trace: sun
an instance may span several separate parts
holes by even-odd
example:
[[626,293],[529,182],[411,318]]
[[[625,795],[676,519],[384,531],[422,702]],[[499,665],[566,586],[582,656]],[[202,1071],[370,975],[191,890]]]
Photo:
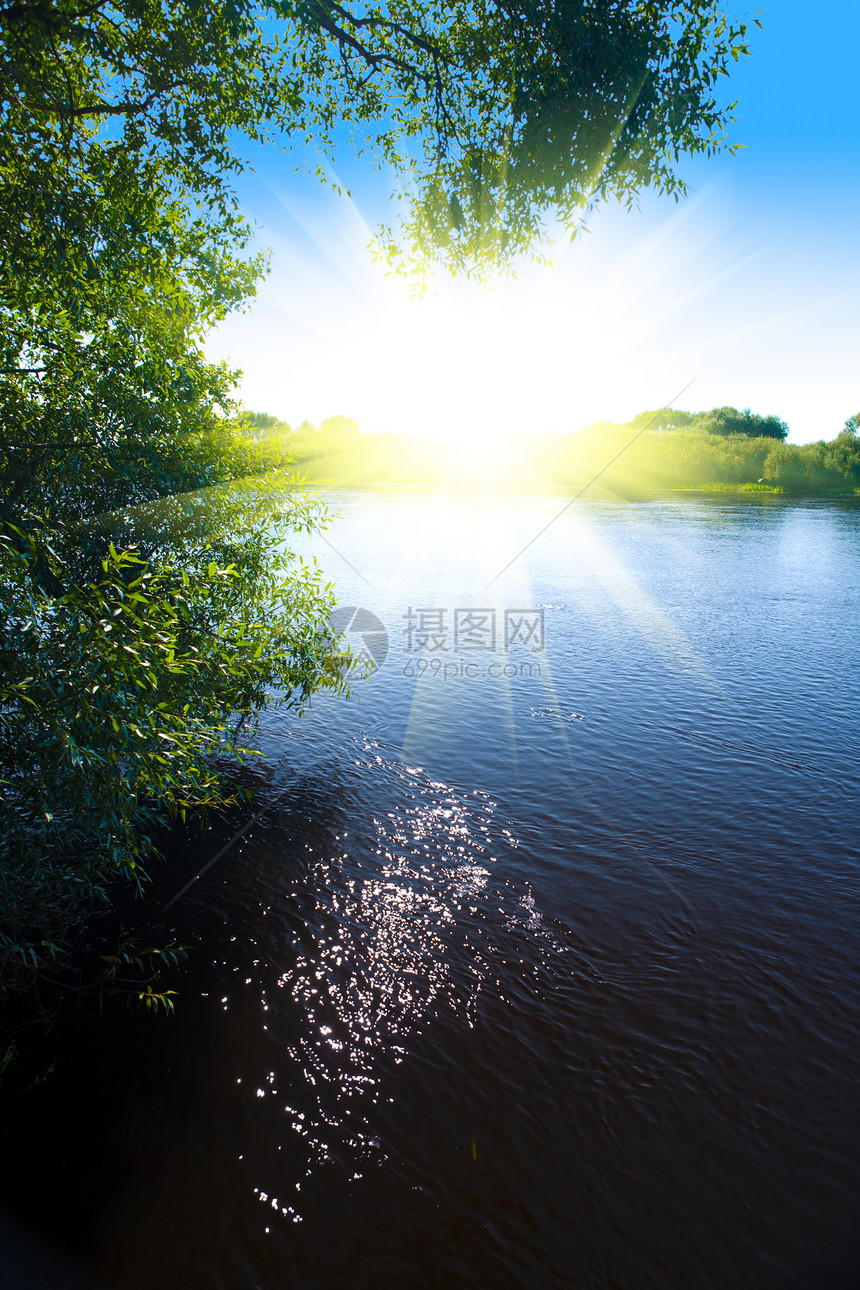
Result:
[[357,416],[363,428],[451,441],[477,457],[519,436],[566,433],[599,418],[627,396],[632,413],[648,403],[640,388],[648,353],[639,342],[654,304],[641,311],[636,298],[598,283],[583,284],[575,295],[564,275],[543,268],[485,288],[473,282],[439,279],[425,296],[414,298],[403,283],[392,284],[365,319],[363,334],[352,339],[364,354],[355,371],[354,397],[368,412]]
[[316,424],[336,412],[353,417],[367,434],[387,433],[453,442],[476,458],[514,436],[568,433],[598,420],[623,421],[645,408],[664,406],[702,367],[702,340],[694,338],[704,316],[697,305],[716,271],[711,228],[684,224],[695,204],[667,213],[655,210],[640,227],[626,212],[602,212],[600,232],[550,249],[553,264],[521,264],[514,275],[488,284],[436,275],[424,293],[366,253],[374,233],[348,199],[329,220],[310,219],[302,226],[316,253],[303,259],[282,244],[252,313],[217,330],[211,356],[228,357],[245,370],[241,391],[248,407],[272,412],[295,425],[306,419]]

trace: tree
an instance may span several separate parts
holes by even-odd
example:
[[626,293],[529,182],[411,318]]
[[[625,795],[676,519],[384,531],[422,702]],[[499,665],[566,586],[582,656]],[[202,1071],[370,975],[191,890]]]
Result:
[[239,424],[243,432],[256,440],[262,440],[277,434],[278,435],[290,434],[292,429],[289,424],[270,414],[246,411],[240,417]]
[[405,0],[368,10],[317,0],[0,0],[0,211],[5,237],[0,277],[0,618],[4,671],[0,700],[0,777],[8,823],[0,882],[7,918],[0,940],[11,959],[40,962],[76,908],[77,892],[93,893],[115,872],[140,877],[157,823],[180,811],[221,804],[228,795],[211,754],[237,746],[238,724],[276,692],[299,704],[322,685],[343,686],[343,653],[326,623],[332,591],[280,549],[283,535],[322,520],[318,509],[271,477],[254,477],[262,461],[231,400],[235,373],[204,358],[205,332],[251,296],[265,260],[247,255],[249,229],[237,211],[230,180],[242,167],[241,141],[292,138],[330,147],[341,125],[360,135],[404,177],[405,245],[456,268],[497,266],[533,244],[554,213],[573,228],[587,204],[613,194],[629,202],[644,183],[678,194],[680,155],[719,150],[732,112],[714,98],[715,83],[746,48],[744,25],[731,26],[714,0],[471,0],[467,5]]
[[360,433],[360,427],[354,419],[340,414],[326,418],[321,424],[320,429],[323,434],[335,439],[347,441],[356,439]]
[[[646,183],[673,194],[685,191],[675,166],[683,154],[712,153],[722,148],[733,105],[720,105],[714,89],[733,61],[747,52],[745,24],[731,24],[716,0],[486,0],[440,5],[433,0],[404,0],[368,10],[317,0],[177,0],[45,0],[38,4],[10,0],[0,10],[8,54],[0,90],[11,111],[5,133],[15,147],[5,161],[21,179],[20,193],[86,153],[99,162],[93,182],[122,187],[134,174],[168,179],[219,219],[219,236],[243,236],[231,206],[227,178],[243,166],[234,138],[272,139],[284,132],[328,147],[338,124],[351,126],[407,177],[407,236],[426,255],[440,255],[454,266],[502,258],[531,247],[548,212],[575,226],[584,205],[611,194],[629,202]],[[56,219],[58,232],[84,232],[93,206],[77,208],[43,183],[42,225]],[[22,227],[14,249],[29,259],[27,229]]]
[[643,185],[677,196],[687,190],[675,167],[682,154],[712,154],[722,148],[734,105],[721,106],[713,94],[719,79],[747,49],[745,24],[732,26],[716,3],[629,0],[482,0],[457,10],[443,42],[435,137],[413,184],[404,234],[425,258],[438,256],[458,269],[495,264],[535,245],[550,214],[575,232],[586,208],[612,195],[631,206]]
[[760,437],[777,439],[784,441],[787,436],[789,428],[786,422],[774,415],[765,416],[752,413],[749,408],[741,411],[733,407],[726,406],[698,414],[693,421],[693,427],[709,434],[720,435],[741,435],[753,438]]
[[671,431],[684,430],[690,427],[695,418],[695,414],[672,408],[663,408],[639,413],[628,423],[632,429],[640,430],[649,429],[656,431]]
[[842,433],[830,442],[822,441],[798,445],[776,444],[770,449],[765,464],[764,474],[766,479],[790,492],[813,495],[818,494],[853,492],[860,482],[860,451],[856,440]]

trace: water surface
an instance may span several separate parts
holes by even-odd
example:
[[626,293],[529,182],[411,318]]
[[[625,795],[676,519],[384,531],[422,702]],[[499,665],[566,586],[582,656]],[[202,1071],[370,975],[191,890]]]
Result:
[[580,500],[514,559],[565,503],[552,494],[484,499],[393,490],[333,493],[338,520],[314,546],[345,605],[368,611],[351,638],[384,661],[349,703],[321,697],[304,717],[271,712],[262,725],[258,804],[182,847],[148,907],[152,913],[268,802],[266,812],[158,922],[195,946],[172,1021],[110,1016],[61,1040],[59,1073],[2,1113],[8,1208],[108,1287],[618,1287],[778,1287],[856,1285],[860,1278],[858,1060],[858,677],[860,673],[860,507],[845,503],[665,496],[640,501]]

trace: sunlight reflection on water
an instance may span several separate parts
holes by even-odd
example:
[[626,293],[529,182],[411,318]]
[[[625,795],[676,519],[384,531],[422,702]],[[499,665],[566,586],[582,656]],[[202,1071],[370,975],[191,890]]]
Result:
[[[559,509],[558,497],[469,500],[394,493],[341,495],[331,539],[358,573],[320,546],[343,603],[367,607],[387,629],[386,659],[349,705],[320,697],[303,719],[273,711],[260,725],[268,763],[249,772],[271,809],[169,910],[175,932],[197,936],[175,1021],[144,1036],[105,1029],[104,1050],[71,1085],[69,1097],[108,1127],[94,1176],[112,1183],[109,1217],[92,1237],[92,1263],[116,1290],[143,1290],[144,1285],[299,1287],[608,1287],[788,1288],[792,1263],[813,1257],[828,1239],[852,1242],[860,1137],[854,1092],[860,1013],[856,982],[860,893],[857,841],[858,508],[656,498],[642,505],[584,501],[485,597],[488,578]],[[447,612],[438,655],[460,660],[452,633],[457,608],[494,610],[504,641],[504,612],[544,609],[543,649],[488,652],[487,659],[538,658],[541,669],[520,674],[417,671],[407,632],[410,608]],[[233,820],[204,836],[203,855],[176,858],[192,875],[240,826]],[[44,1101],[21,1138],[20,1161],[40,1133],[62,1142]],[[62,1196],[86,1231],[86,1187]],[[117,1157],[129,1175],[113,1188]],[[86,1152],[69,1146],[68,1171]]]

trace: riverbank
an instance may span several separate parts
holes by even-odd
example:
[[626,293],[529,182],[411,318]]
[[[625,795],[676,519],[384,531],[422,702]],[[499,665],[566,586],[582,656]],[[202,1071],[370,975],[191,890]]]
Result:
[[831,441],[794,446],[769,436],[723,435],[681,428],[666,430],[637,428],[635,422],[624,426],[598,426],[573,435],[524,435],[499,441],[488,438],[466,449],[455,440],[421,438],[402,435],[327,435],[312,429],[296,432],[271,428],[255,447],[263,461],[280,466],[291,463],[309,482],[353,487],[372,483],[408,486],[463,487],[476,490],[564,488],[572,493],[596,483],[610,490],[688,489],[780,492],[789,496],[860,496],[860,440],[845,431]]

